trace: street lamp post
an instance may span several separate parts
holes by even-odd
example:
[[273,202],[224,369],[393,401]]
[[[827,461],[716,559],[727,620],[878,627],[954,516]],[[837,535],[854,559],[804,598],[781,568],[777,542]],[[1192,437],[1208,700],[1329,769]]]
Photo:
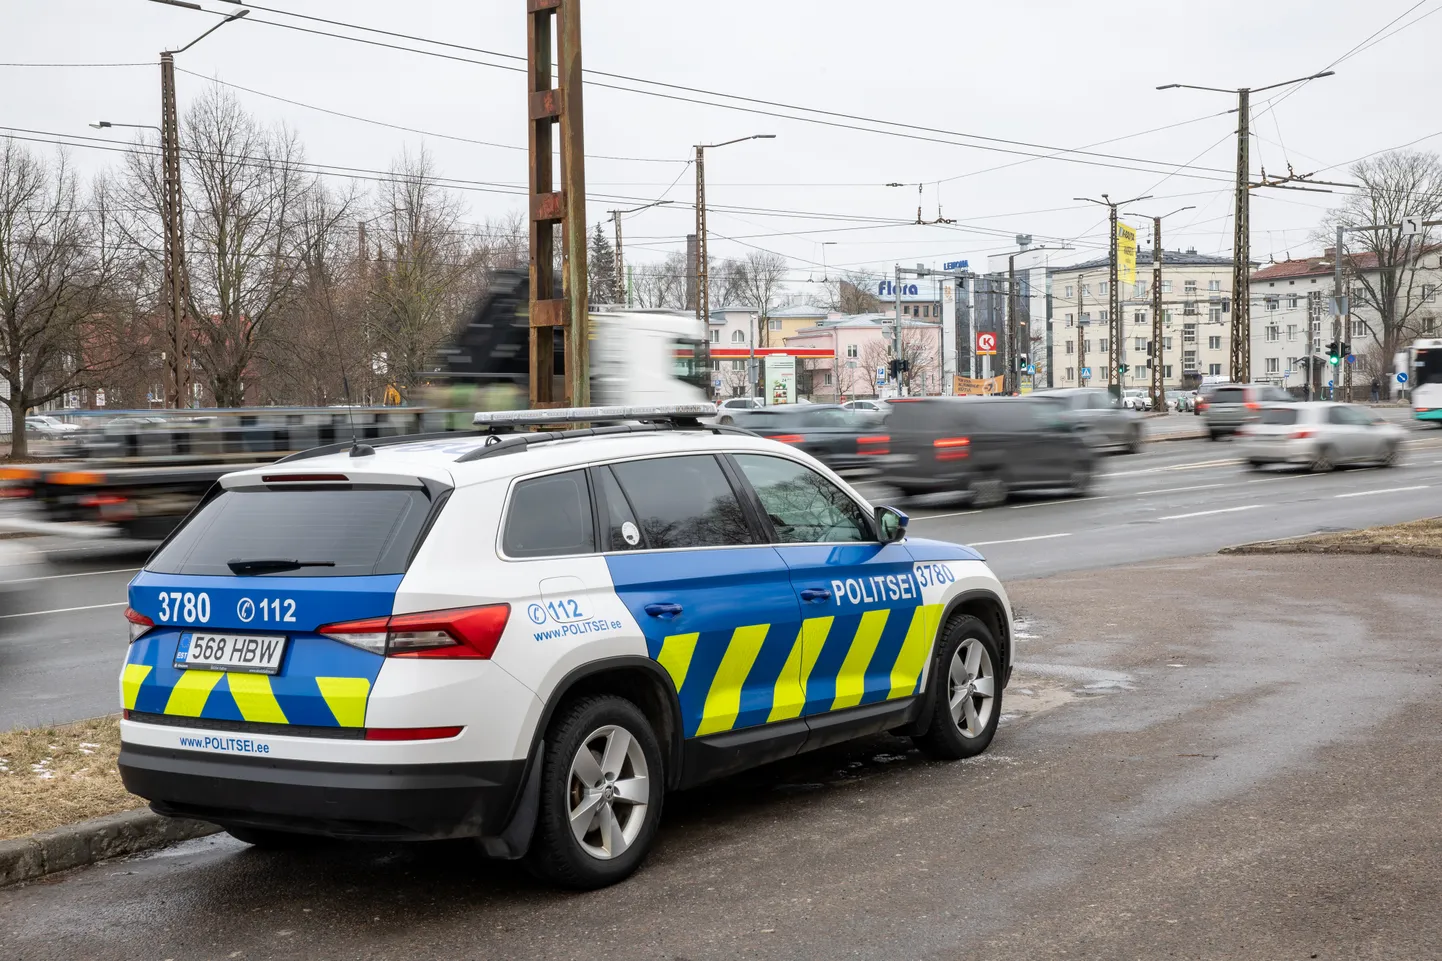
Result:
[[1153,412],[1165,412],[1164,337],[1162,287],[1162,267],[1164,256],[1162,237],[1162,220],[1188,210],[1194,210],[1196,206],[1186,206],[1161,216],[1152,216],[1153,226],[1153,280],[1152,303],[1153,314],[1152,359],[1152,382]]
[[[180,49],[161,51],[161,78],[162,112],[160,129],[163,176],[162,206],[166,232],[165,265],[166,290],[169,307],[166,376],[167,405],[174,410],[189,405],[190,344],[185,319],[185,306],[189,298],[188,279],[184,257],[183,203],[174,56],[188,50],[225,25],[248,16],[249,9],[242,9],[219,21]],[[152,0],[158,3],[206,12],[200,5],[180,0]]]
[[774,134],[759,134],[718,143],[695,146],[696,210],[696,231],[697,239],[695,271],[697,287],[696,309],[698,318],[704,323],[709,323],[709,307],[706,205],[704,158],[705,150],[753,140],[776,139]]
[[1111,202],[1108,194],[1102,193],[1102,200],[1080,197],[1073,199],[1109,207],[1110,237],[1108,348],[1108,386],[1118,404],[1121,397],[1121,375],[1119,370],[1122,355],[1120,311],[1118,249],[1118,207],[1149,199],[1151,195],[1142,196],[1121,202]]
[[614,258],[615,292],[621,303],[627,307],[631,306],[629,285],[626,281],[624,266],[622,216],[673,203],[671,200],[660,200],[655,202],[626,210],[609,210],[613,220],[615,253]]

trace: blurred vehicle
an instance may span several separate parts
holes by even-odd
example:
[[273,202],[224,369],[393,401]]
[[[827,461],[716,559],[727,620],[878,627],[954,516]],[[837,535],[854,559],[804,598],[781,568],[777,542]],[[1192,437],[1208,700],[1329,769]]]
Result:
[[1205,417],[1209,438],[1214,441],[1237,432],[1242,425],[1255,422],[1264,404],[1288,403],[1292,400],[1285,391],[1271,385],[1249,384],[1245,385],[1225,384],[1203,389],[1202,396],[1197,405],[1198,413]]
[[1192,410],[1196,396],[1195,392],[1176,390],[1170,390],[1165,393],[1169,409],[1182,413]]
[[842,404],[841,407],[848,410],[880,413],[885,414],[889,408],[885,401],[877,400],[852,400]]
[[886,460],[886,481],[908,496],[937,492],[969,492],[978,507],[1004,503],[1012,492],[1043,489],[1065,489],[1078,496],[1090,489],[1096,465],[1095,454],[1085,435],[1057,404],[1017,398],[940,398],[902,399],[893,403],[888,425],[892,453]]
[[788,444],[816,458],[834,470],[881,466],[876,458],[889,452],[889,436],[877,432],[879,425],[874,416],[846,409],[837,405],[780,405],[735,412],[731,423],[760,436]]
[[1399,463],[1401,446],[1406,436],[1402,427],[1375,417],[1362,407],[1328,402],[1267,404],[1261,408],[1255,423],[1244,424],[1238,431],[1237,440],[1243,460],[1254,470],[1273,464],[1304,466],[1315,472],[1326,472],[1340,466],[1364,463],[1392,467]]
[[1398,356],[1397,373],[1407,373],[1408,377],[1405,387],[1409,394],[1414,413],[1414,420],[1442,426],[1442,338],[1416,340],[1407,351],[1401,352]]
[[1150,410],[1151,400],[1148,393],[1140,389],[1125,389],[1122,393],[1121,406],[1126,409],[1138,411]]
[[80,426],[61,421],[53,416],[32,414],[25,418],[25,426],[27,433],[32,433],[44,439],[55,439],[62,438],[80,431]]
[[1064,417],[1095,451],[1111,450],[1135,454],[1141,451],[1143,432],[1142,419],[1136,411],[1120,407],[1107,390],[1092,388],[1066,388],[1034,392],[1030,397],[1059,407]]
[[738,397],[728,399],[718,404],[718,415],[715,422],[724,425],[733,424],[735,414],[759,409],[765,406],[763,399],[755,397]]

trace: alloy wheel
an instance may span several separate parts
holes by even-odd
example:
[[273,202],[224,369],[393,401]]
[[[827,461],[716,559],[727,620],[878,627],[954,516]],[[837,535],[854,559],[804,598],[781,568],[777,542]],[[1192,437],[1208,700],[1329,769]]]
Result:
[[986,730],[995,706],[996,682],[994,666],[984,644],[978,638],[968,638],[958,647],[951,660],[948,683],[948,696],[952,718],[963,736],[971,738],[980,736]]
[[579,747],[571,765],[569,783],[569,820],[575,838],[586,853],[600,860],[610,860],[623,854],[635,841],[645,824],[650,794],[649,770],[640,742],[621,726],[607,725],[590,734]]

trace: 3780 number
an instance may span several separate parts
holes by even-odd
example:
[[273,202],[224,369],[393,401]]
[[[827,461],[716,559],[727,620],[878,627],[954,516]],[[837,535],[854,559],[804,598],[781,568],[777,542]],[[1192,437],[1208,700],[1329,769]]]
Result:
[[211,602],[207,593],[177,592],[161,592],[159,596],[160,603],[159,620],[162,623],[182,621],[186,623],[208,623],[211,613]]

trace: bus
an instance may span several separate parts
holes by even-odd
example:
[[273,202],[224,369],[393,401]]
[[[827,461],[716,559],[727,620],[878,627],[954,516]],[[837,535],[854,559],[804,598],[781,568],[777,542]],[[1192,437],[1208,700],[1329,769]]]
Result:
[[1442,424],[1442,339],[1422,339],[1414,342],[1409,351],[1399,357],[1399,361],[1405,357],[1405,364],[1399,364],[1399,371],[1408,374],[1407,384],[1416,420]]

